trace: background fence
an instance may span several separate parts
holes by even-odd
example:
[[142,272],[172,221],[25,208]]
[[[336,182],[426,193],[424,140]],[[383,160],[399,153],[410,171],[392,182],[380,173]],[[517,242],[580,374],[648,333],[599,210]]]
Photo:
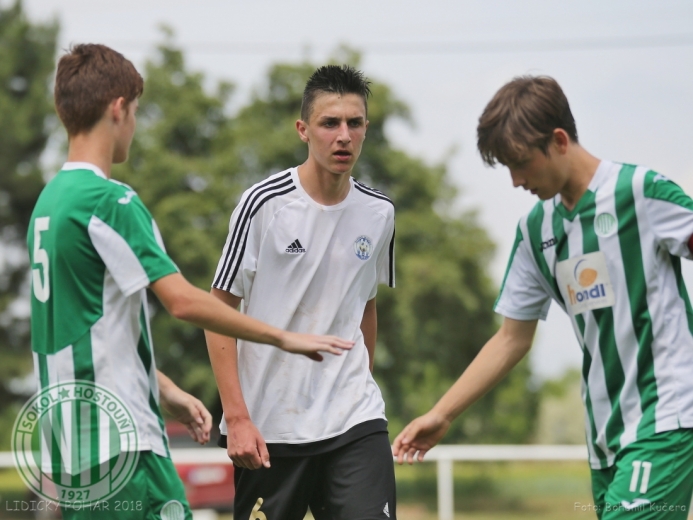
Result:
[[[566,461],[587,460],[587,450],[585,446],[562,445],[440,445],[427,452],[424,463],[435,462],[437,466],[437,484],[438,516],[439,520],[454,520],[454,493],[453,461]],[[174,463],[218,463],[231,464],[223,450],[191,448],[192,449],[172,449],[171,454]],[[15,466],[12,452],[0,452],[0,467],[7,468]]]

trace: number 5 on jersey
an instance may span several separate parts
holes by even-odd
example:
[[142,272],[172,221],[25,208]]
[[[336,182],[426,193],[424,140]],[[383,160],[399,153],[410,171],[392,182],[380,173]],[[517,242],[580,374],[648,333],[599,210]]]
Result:
[[49,258],[45,249],[41,248],[41,232],[49,230],[49,225],[50,217],[40,217],[35,219],[34,224],[33,264],[41,264],[42,269],[36,268],[32,269],[33,284],[33,291],[37,300],[44,303],[50,298]]

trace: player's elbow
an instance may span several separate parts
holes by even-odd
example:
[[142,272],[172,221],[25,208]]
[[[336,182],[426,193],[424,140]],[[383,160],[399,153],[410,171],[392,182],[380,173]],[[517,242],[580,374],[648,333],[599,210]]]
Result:
[[523,340],[516,340],[511,348],[517,353],[520,358],[523,358],[530,350],[532,346],[532,340],[521,339]]
[[209,296],[199,289],[193,286],[180,275],[176,275],[163,279],[152,286],[155,293],[169,314],[177,319],[190,322],[195,320],[200,308],[200,295]]
[[517,361],[521,359],[528,353],[532,346],[537,324],[536,320],[523,321],[506,318],[496,335],[497,341],[508,354]]
[[176,319],[184,321],[191,321],[194,317],[194,312],[195,306],[190,298],[184,294],[179,294],[172,297],[166,306],[169,313]]
[[529,351],[532,345],[532,338],[528,338],[505,333],[506,332],[502,330],[497,333],[496,342],[495,342],[499,350],[498,353],[508,359],[514,364],[520,361]]
[[506,344],[506,348],[508,349],[508,354],[515,364],[524,358],[530,350],[532,346],[532,338],[528,339],[524,337],[515,337],[509,339]]

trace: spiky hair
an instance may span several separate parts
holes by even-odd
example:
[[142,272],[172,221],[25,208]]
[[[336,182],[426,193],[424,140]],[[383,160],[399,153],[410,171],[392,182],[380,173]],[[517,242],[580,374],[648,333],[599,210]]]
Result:
[[363,74],[363,73],[348,65],[327,65],[319,68],[313,73],[307,82],[303,94],[301,112],[301,120],[308,122],[311,115],[316,96],[321,93],[354,94],[361,96],[367,109],[367,99],[371,93],[370,87],[371,83]]

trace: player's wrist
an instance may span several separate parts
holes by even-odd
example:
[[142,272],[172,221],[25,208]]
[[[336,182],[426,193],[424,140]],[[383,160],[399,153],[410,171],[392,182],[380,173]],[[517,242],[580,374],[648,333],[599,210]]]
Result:
[[246,409],[246,412],[241,411],[235,412],[237,413],[227,414],[225,412],[224,416],[227,427],[235,426],[243,422],[247,422],[251,421],[249,414]]
[[288,338],[288,334],[285,330],[275,329],[271,332],[271,336],[273,340],[270,344],[283,350],[285,350]]
[[429,412],[429,416],[434,420],[436,424],[441,425],[448,427],[455,418],[456,416],[452,411],[441,409],[435,407]]
[[162,373],[158,372],[157,382],[159,387],[159,396],[162,406],[167,407],[179,397],[178,393],[182,392],[173,381]]

